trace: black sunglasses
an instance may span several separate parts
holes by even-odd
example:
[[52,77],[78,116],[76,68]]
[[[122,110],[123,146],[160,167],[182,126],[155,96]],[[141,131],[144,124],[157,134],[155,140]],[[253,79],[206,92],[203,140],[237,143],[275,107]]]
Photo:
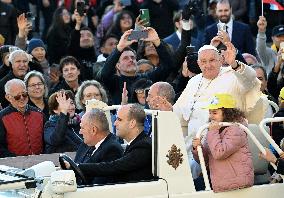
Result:
[[14,96],[10,95],[17,101],[20,100],[22,96],[24,99],[28,97],[28,93],[26,92],[25,92],[18,95]]

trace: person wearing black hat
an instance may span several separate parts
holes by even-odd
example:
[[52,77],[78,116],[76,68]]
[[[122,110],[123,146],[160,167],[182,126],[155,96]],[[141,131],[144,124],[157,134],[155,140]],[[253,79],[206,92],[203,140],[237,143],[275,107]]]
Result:
[[86,27],[82,27],[82,21],[84,20],[84,16],[80,16],[78,12],[76,10],[74,13],[76,22],[75,29],[71,32],[70,37],[70,42],[68,48],[68,54],[74,57],[80,62],[81,68],[81,72],[80,79],[83,80],[89,80],[93,79],[93,67],[97,60],[97,53],[95,49],[95,38],[90,28]]
[[280,44],[282,42],[284,42],[284,25],[279,25],[274,27],[272,31],[272,39],[273,43],[271,47],[272,48],[267,47],[266,42],[266,34],[267,22],[265,17],[264,16],[260,16],[258,21],[257,24],[258,28],[258,32],[256,42],[256,49],[261,60],[263,64],[266,68],[267,72],[270,72],[277,62],[277,54],[279,50]]

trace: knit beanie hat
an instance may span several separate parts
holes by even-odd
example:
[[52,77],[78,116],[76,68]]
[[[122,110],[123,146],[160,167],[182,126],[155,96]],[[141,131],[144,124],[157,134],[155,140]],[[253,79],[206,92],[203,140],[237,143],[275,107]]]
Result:
[[30,55],[33,50],[34,49],[38,47],[41,47],[45,49],[46,50],[45,46],[42,40],[40,39],[34,38],[30,40],[28,44],[27,51]]

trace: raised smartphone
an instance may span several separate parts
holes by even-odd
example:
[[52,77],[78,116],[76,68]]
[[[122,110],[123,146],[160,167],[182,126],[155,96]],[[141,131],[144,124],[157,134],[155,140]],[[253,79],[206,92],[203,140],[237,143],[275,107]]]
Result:
[[137,41],[141,39],[141,38],[145,38],[144,39],[148,37],[148,33],[147,31],[133,30],[131,34],[128,36],[128,40],[130,41],[131,40],[137,40]]
[[150,19],[149,10],[147,9],[140,9],[140,19],[143,20],[144,24],[145,28],[146,27],[150,26]]

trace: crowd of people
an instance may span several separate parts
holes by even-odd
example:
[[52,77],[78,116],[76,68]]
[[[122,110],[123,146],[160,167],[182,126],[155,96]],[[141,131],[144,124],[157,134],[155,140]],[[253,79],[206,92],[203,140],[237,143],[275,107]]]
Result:
[[[182,126],[187,126],[184,136],[192,174],[197,186],[201,171],[196,151],[197,146],[202,146],[208,155],[212,188],[216,192],[246,187],[253,185],[253,166],[246,133],[234,126],[228,127],[220,127],[219,122],[237,122],[245,125],[258,123],[265,117],[282,116],[284,102],[284,25],[278,24],[271,28],[265,16],[256,17],[258,1],[230,0],[190,1],[168,0],[132,0],[130,5],[125,5],[119,0],[72,0],[13,1],[9,0],[0,0],[0,55],[1,59],[0,76],[0,158],[4,157],[73,151],[77,151],[75,161],[86,176],[83,183],[103,183],[151,179],[151,116],[145,115],[143,109],[149,109],[175,112],[180,119]],[[112,112],[110,121],[102,110],[96,109],[87,109],[88,100],[94,99],[106,105],[123,105],[117,112]],[[271,136],[280,147],[284,147],[283,122],[271,125]],[[205,142],[195,138],[198,128],[208,122],[210,123]],[[220,174],[216,170],[238,161],[232,168],[239,173],[235,177],[230,169],[224,174]],[[283,159],[278,159],[269,152],[261,157],[283,166]],[[149,9],[150,24],[140,19],[140,9]],[[146,33],[147,37],[131,39],[135,32]],[[279,104],[279,113],[269,104],[269,100]],[[124,140],[128,144],[124,152],[120,144]],[[271,36],[271,48],[267,43]],[[204,4],[207,11],[202,13]],[[83,3],[84,9],[77,7]],[[257,29],[256,36],[253,28]]]

